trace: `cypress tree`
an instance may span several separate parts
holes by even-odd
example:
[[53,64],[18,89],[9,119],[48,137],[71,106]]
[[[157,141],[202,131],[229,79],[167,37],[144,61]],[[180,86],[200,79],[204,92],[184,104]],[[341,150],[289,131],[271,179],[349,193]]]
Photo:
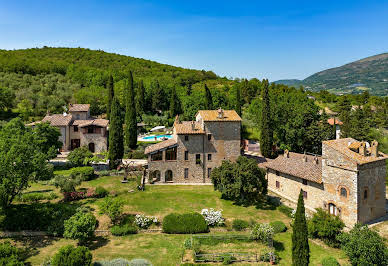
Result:
[[136,95],[136,111],[139,116],[145,112],[145,90],[143,82],[143,80],[140,80],[138,88],[138,91]]
[[137,140],[137,127],[136,114],[134,88],[132,72],[130,70],[129,75],[129,80],[127,84],[126,85],[125,102],[126,106],[125,119],[125,145],[131,149],[132,149],[136,148]]
[[213,105],[212,96],[210,91],[206,84],[204,85],[205,89],[205,109],[207,110],[211,110],[213,109]]
[[158,81],[156,79],[155,86],[153,89],[152,106],[153,110],[162,110],[162,100],[163,94],[162,89],[161,89]]
[[293,224],[292,243],[292,265],[297,266],[308,266],[309,262],[310,253],[308,241],[308,232],[305,214],[305,210],[303,196],[303,192],[301,189],[299,196],[297,208],[295,215],[294,226]]
[[269,85],[268,80],[263,80],[262,97],[261,129],[260,142],[260,146],[261,152],[264,157],[272,157],[273,133],[271,126],[270,100],[269,97]]
[[169,111],[170,111],[170,117],[175,117],[180,111],[179,100],[177,96],[175,87],[173,87],[171,91]]
[[122,158],[124,153],[123,136],[123,122],[121,114],[121,109],[120,104],[118,99],[115,95],[112,100],[110,116],[109,137],[109,150],[108,154],[109,162],[110,169],[116,169],[119,164]]
[[240,87],[238,84],[236,87],[236,108],[235,106],[236,111],[240,117],[241,115],[241,94]]
[[110,117],[110,114],[112,102],[114,95],[114,84],[112,75],[110,75],[107,82],[106,87],[108,91],[108,95],[107,112],[107,118],[109,121]]

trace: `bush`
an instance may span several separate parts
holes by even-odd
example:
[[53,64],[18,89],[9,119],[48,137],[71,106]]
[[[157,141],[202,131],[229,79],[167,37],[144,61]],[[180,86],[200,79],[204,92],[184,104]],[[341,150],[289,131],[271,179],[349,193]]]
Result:
[[62,265],[71,266],[90,266],[92,261],[92,255],[88,248],[83,246],[75,247],[71,245],[67,245],[59,249],[58,253],[56,253],[52,259],[51,264],[51,266],[64,266]]
[[149,228],[152,224],[156,224],[155,225],[159,224],[159,222],[157,218],[156,217],[146,216],[141,214],[137,214],[135,217],[135,221],[134,221],[137,226],[141,228],[145,229]]
[[88,160],[89,159],[93,157],[93,155],[86,146],[82,146],[82,147],[74,149],[74,150],[70,152],[67,158],[70,164],[74,166],[83,166],[87,164]]
[[168,215],[163,219],[163,232],[168,233],[186,234],[195,233],[201,233],[208,232],[208,226],[204,218],[201,214],[197,213],[188,213],[182,214],[172,213]]
[[119,219],[122,215],[123,209],[123,202],[119,199],[113,199],[112,197],[108,197],[104,199],[100,206],[100,213],[108,215],[112,222],[112,223],[116,224],[119,220]]
[[63,192],[64,200],[66,202],[78,200],[86,198],[86,193],[83,191],[74,191],[70,192]]
[[212,208],[209,209],[202,209],[201,211],[201,215],[204,216],[205,220],[209,226],[220,226],[224,225],[225,220],[222,216],[222,212],[221,210],[217,211]]
[[260,255],[260,261],[266,262],[270,262],[271,260],[272,258],[272,260],[276,265],[279,261],[279,259],[278,255],[277,255],[273,252],[268,252],[262,255]]
[[76,167],[71,169],[71,173],[70,175],[74,177],[72,178],[77,178],[77,177],[82,181],[87,181],[91,180],[95,177],[94,168],[90,166],[85,166],[83,167]]
[[279,205],[281,206],[277,207],[278,210],[286,215],[291,218],[292,217],[292,213],[293,209],[285,205]]
[[229,254],[226,254],[222,256],[222,264],[224,265],[228,265],[233,263],[233,260],[235,260],[235,258]]
[[345,225],[338,216],[331,215],[326,211],[318,207],[317,211],[309,221],[308,224],[308,229],[310,237],[322,239],[327,245],[334,247],[339,247],[339,243],[336,239],[336,236],[340,234]]
[[76,187],[81,184],[82,180],[77,176],[69,175],[57,175],[53,180],[53,185],[60,188],[60,192],[64,193],[65,192],[74,192]]
[[95,197],[99,198],[103,198],[109,195],[109,193],[104,187],[98,186],[95,190]]
[[353,229],[348,232],[350,233],[342,233],[336,238],[341,242],[341,247],[349,258],[352,265],[388,265],[388,250],[384,240],[377,232],[371,230],[366,226],[356,224]]
[[148,260],[144,259],[133,259],[129,262],[129,266],[150,266],[152,265]]
[[110,230],[112,234],[112,235],[117,236],[122,236],[132,234],[136,234],[137,232],[137,228],[134,226],[129,224],[126,224],[122,225],[117,225],[113,226]]
[[270,240],[273,239],[274,234],[274,230],[273,227],[268,224],[262,223],[264,224],[256,224],[253,228],[251,232],[251,238],[255,240],[262,241],[260,242],[266,243]]
[[20,196],[18,199],[20,202],[38,202],[42,200],[52,200],[58,198],[57,194],[53,192],[49,193],[39,193],[36,192],[32,193],[25,193],[21,195]]
[[281,221],[273,221],[275,222],[271,222],[268,224],[274,228],[274,231],[275,235],[277,233],[285,232],[287,229],[286,225]]
[[241,231],[249,227],[249,222],[248,222],[244,220],[239,219],[235,219],[232,224],[232,228],[237,231]]
[[5,243],[0,243],[0,265],[9,266],[24,266],[24,264],[21,250],[16,247],[11,245],[10,242],[3,242]]
[[333,257],[330,256],[328,257],[323,258],[321,262],[322,266],[340,266],[340,265],[337,260]]
[[81,243],[87,239],[93,236],[96,226],[97,222],[95,216],[91,213],[83,209],[79,208],[75,214],[67,220],[64,221],[64,238],[77,239]]

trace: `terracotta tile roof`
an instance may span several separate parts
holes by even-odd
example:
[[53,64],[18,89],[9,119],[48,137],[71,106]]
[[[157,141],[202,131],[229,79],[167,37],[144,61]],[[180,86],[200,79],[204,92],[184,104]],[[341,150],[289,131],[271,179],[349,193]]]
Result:
[[[327,121],[330,125],[334,125],[334,118],[329,118]],[[338,125],[343,125],[343,124],[339,119],[335,118],[335,124]]]
[[239,116],[235,110],[222,110],[223,112],[223,118],[219,118],[218,115],[219,110],[199,110],[197,114],[198,114],[202,117],[203,121],[241,121],[241,117]]
[[83,127],[93,125],[103,127],[107,127],[109,123],[109,120],[103,119],[91,119],[89,120],[75,120],[73,121],[73,125],[78,125],[79,127]]
[[147,154],[163,149],[177,144],[177,141],[174,139],[169,139],[156,144],[151,145],[147,147],[146,148],[144,153]]
[[[322,182],[322,157],[317,157],[318,163],[314,160],[315,156],[289,152],[289,156],[288,158],[283,155],[278,156],[277,158],[271,161],[262,164],[261,166],[271,169],[297,177],[311,181],[321,184]],[[307,157],[307,161],[303,160],[305,155]]]
[[[201,124],[199,122],[191,121],[181,121],[183,122],[178,122],[174,124],[176,134],[205,134],[205,131],[201,128]],[[194,129],[193,127],[194,124]]]
[[90,104],[70,104],[69,108],[69,112],[87,112],[90,108]]
[[51,115],[47,115],[43,118],[42,122],[51,122],[49,123],[53,126],[65,126],[70,125],[70,124],[72,120],[72,115],[69,115],[69,114],[65,116],[62,114],[55,114]]
[[[388,156],[380,152],[378,157],[370,156],[371,155],[364,156],[353,150],[358,150],[361,144],[356,140],[352,138],[343,138],[345,139],[341,139],[325,141],[323,143],[327,145],[346,156],[346,157],[360,165],[376,161],[388,159]],[[370,153],[370,150],[367,151]]]

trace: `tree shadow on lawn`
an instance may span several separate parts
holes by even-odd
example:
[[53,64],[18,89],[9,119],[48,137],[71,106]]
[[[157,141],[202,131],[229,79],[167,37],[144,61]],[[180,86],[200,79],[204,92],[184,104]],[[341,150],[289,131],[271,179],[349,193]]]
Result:
[[284,245],[283,243],[276,240],[273,240],[273,245],[276,251],[284,251],[285,249]]
[[102,236],[95,236],[87,241],[84,245],[90,249],[91,250],[95,250],[108,244],[111,241],[107,238]]
[[15,237],[11,238],[14,242],[23,247],[22,249],[23,251],[22,253],[25,259],[38,255],[40,253],[38,249],[39,249],[52,245],[53,242],[56,238],[45,236],[33,236],[31,237]]
[[38,190],[28,191],[23,193],[24,195],[34,193],[41,193],[52,192],[55,190],[51,189],[46,189],[42,190]]
[[281,205],[280,198],[275,196],[267,195],[267,198],[264,200],[260,201],[256,204],[256,208],[258,209],[267,210],[276,210],[277,207]]

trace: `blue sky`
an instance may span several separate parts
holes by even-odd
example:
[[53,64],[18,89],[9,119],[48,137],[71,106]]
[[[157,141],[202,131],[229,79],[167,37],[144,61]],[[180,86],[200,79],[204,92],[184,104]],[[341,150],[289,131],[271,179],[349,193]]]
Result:
[[228,77],[267,78],[272,81],[285,78],[297,78],[302,79],[318,71],[337,66],[365,57],[388,51],[388,1],[383,0],[321,1],[316,0],[304,1],[217,1],[188,1],[184,0],[176,1],[163,0],[157,1],[54,1],[35,1],[0,0],[0,49],[13,49],[48,46],[84,47],[149,59],[163,63],[190,68],[212,70],[219,75]]

